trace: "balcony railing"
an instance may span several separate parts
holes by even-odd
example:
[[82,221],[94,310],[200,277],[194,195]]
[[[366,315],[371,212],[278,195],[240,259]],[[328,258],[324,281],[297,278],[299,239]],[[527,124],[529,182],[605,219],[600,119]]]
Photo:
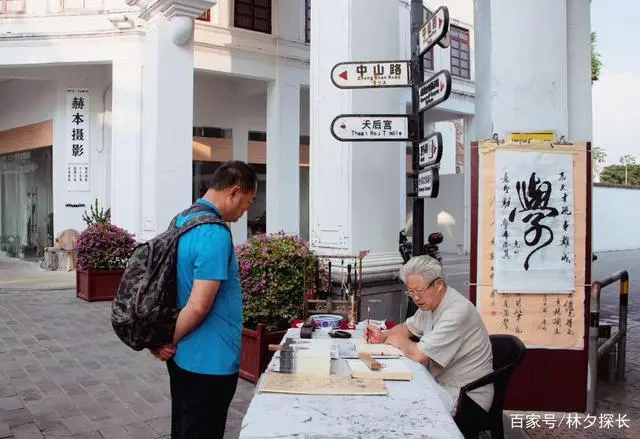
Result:
[[0,0],[0,14],[6,14],[25,13],[25,0]]

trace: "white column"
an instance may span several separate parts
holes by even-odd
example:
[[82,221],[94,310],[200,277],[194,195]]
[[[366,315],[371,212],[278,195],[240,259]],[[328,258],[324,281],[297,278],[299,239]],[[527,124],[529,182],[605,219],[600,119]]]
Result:
[[590,21],[590,2],[584,0],[580,1],[567,1],[567,8],[568,86],[568,139],[591,141],[593,124],[592,115],[591,50],[590,39],[591,26]]
[[192,192],[192,140],[194,77],[193,62],[193,35],[194,19],[213,5],[216,1],[192,0],[159,0],[143,10],[140,17],[148,21],[144,47],[143,100],[143,111],[142,130],[143,134],[142,211],[142,239],[148,239],[165,230],[174,216],[191,204]]
[[[248,163],[248,135],[249,131],[248,126],[244,123],[244,119],[238,117],[235,124],[232,129],[233,143],[233,159],[243,161]],[[236,245],[244,243],[247,239],[248,214],[245,214],[236,222],[231,225],[233,240],[234,244]]]
[[399,196],[402,176],[405,142],[339,142],[330,135],[330,123],[339,113],[356,114],[406,114],[405,90],[391,89],[339,90],[330,81],[330,71],[336,63],[363,60],[401,60],[399,3],[386,0],[353,0],[349,1],[312,1],[311,84],[311,182],[310,187],[311,219],[311,244],[321,252],[356,254],[359,250],[370,250],[365,266],[378,265],[394,273],[401,260],[398,251],[398,214],[401,204]]
[[273,233],[282,230],[288,233],[299,234],[300,191],[299,186],[300,117],[300,85],[293,80],[289,78],[285,67],[279,66],[276,80],[269,83],[267,91],[267,144],[266,211],[266,223],[267,233]]
[[[568,73],[569,58],[568,51],[568,16],[567,3],[573,4],[572,8],[589,14],[589,2],[585,0],[520,0],[516,2],[500,0],[476,0],[475,32],[476,110],[476,138],[490,138],[495,131],[501,139],[515,131],[555,130],[558,135],[568,135],[569,128]],[[583,95],[590,92],[590,84],[585,87],[584,81],[580,81],[579,92]],[[589,36],[587,27],[582,36],[588,46]],[[590,64],[586,62],[578,66],[588,72]],[[544,23],[545,32],[539,32],[540,23]],[[574,56],[584,58],[582,48],[580,54]],[[518,74],[513,74],[515,65]],[[589,99],[587,107],[592,107]]]
[[141,134],[140,130],[142,97],[142,66],[139,61],[123,62],[114,61],[112,72],[111,147],[111,171],[110,182],[112,222],[139,237],[141,232],[140,216],[141,212],[140,203],[140,192],[145,183],[140,179],[141,171]]

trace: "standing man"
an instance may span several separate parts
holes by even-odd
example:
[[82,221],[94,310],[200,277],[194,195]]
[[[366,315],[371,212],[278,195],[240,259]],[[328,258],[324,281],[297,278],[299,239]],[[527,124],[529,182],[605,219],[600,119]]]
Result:
[[[228,409],[236,390],[239,369],[243,318],[241,285],[238,276],[238,267],[230,230],[223,224],[202,224],[188,231],[179,239],[177,257],[178,316],[173,344],[152,351],[157,358],[167,361],[172,401],[171,439],[223,439]],[[257,176],[249,165],[240,161],[228,161],[217,168],[207,191],[176,223],[177,228],[196,215],[215,215],[225,222],[235,222],[247,211],[256,198]]]

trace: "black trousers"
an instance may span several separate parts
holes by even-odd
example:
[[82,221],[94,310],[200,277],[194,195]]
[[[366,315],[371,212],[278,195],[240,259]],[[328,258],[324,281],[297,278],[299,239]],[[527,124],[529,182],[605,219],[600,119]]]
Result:
[[225,431],[228,410],[236,390],[238,379],[238,374],[228,375],[212,375],[198,374],[182,369],[171,359],[167,363],[170,379],[170,387],[172,402],[171,433],[171,439],[223,439]]

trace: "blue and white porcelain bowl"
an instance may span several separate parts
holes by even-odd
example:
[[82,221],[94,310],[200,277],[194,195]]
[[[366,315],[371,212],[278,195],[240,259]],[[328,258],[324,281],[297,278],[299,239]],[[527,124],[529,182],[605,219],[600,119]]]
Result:
[[344,317],[338,315],[324,314],[313,315],[314,324],[317,329],[326,329],[331,330],[340,328],[340,323]]

